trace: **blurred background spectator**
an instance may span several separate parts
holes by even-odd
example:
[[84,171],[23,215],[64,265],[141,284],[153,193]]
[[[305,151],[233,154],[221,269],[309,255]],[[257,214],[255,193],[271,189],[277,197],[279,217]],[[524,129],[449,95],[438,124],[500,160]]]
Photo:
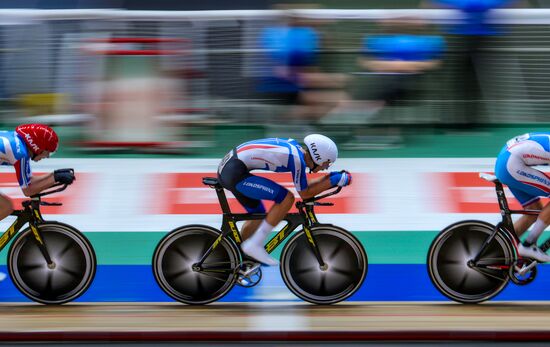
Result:
[[[7,0],[0,3],[0,125],[8,129],[21,122],[41,122],[56,126],[64,142],[63,151],[78,156],[93,149],[106,151],[110,145],[120,153],[143,151],[218,157],[226,148],[249,139],[267,136],[299,136],[309,131],[319,130],[336,138],[339,143],[352,140],[347,148],[355,150],[409,148],[431,136],[435,138],[449,128],[488,125],[483,129],[504,128],[518,122],[545,125],[548,121],[550,84],[546,77],[550,62],[547,52],[549,43],[549,10],[501,10],[518,2],[492,0],[374,1],[367,4],[351,0],[288,5],[285,10],[273,10],[274,2],[242,0],[230,3],[209,0],[201,3],[175,2],[66,0],[57,2],[22,0]],[[444,41],[434,33],[435,24],[445,26]],[[255,9],[251,11],[200,11],[207,9]],[[91,40],[105,40],[90,46]],[[33,6],[49,10],[30,10]],[[103,11],[93,8],[117,8]],[[66,11],[70,8],[88,11]]]
[[455,102],[449,125],[459,129],[470,129],[479,125],[483,122],[482,117],[484,112],[483,93],[484,87],[491,82],[493,74],[497,74],[494,66],[490,66],[492,60],[490,46],[492,36],[501,35],[502,31],[490,22],[493,9],[501,8],[512,5],[516,0],[426,0],[422,3],[424,8],[434,7],[454,9],[460,11],[457,22],[445,26],[444,29],[455,48],[455,53],[447,63],[452,64],[453,75],[451,83]]
[[[322,25],[321,21],[310,20],[293,15],[292,10],[285,9],[285,21],[275,26],[265,27],[260,36],[260,45],[266,54],[262,75],[259,79],[257,89],[263,97],[273,102],[290,106],[290,109],[273,120],[278,123],[283,121],[287,124],[295,124],[300,126],[300,133],[305,134],[314,131],[315,124],[342,101],[349,99],[344,89],[348,77],[343,73],[327,73],[320,68],[319,63],[323,38],[315,27]],[[303,129],[304,125],[310,129]]]
[[357,60],[359,71],[365,71],[355,73],[356,78],[364,81],[354,92],[355,99],[342,101],[337,109],[334,109],[330,116],[324,119],[324,123],[336,125],[353,123],[360,126],[354,129],[355,137],[344,145],[348,148],[381,148],[400,145],[402,140],[399,129],[395,125],[389,113],[383,113],[384,118],[380,121],[385,127],[378,127],[369,133],[365,128],[372,124],[372,118],[377,116],[383,107],[414,104],[415,100],[420,99],[422,80],[424,74],[439,67],[445,47],[442,36],[430,34],[429,29],[424,21],[419,18],[402,17],[393,19],[380,20],[378,33],[366,35],[362,41],[361,55]]

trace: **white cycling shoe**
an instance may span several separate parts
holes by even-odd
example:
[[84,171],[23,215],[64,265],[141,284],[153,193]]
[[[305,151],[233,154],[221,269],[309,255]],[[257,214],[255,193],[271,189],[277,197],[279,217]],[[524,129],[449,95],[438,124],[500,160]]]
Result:
[[280,265],[278,261],[270,256],[262,245],[258,245],[253,243],[250,239],[244,241],[241,245],[241,249],[245,254],[266,265],[271,266],[275,266]]
[[527,246],[527,247],[520,243],[518,247],[518,253],[523,257],[531,258],[536,260],[540,262],[550,262],[550,255],[542,251],[539,247],[535,245]]

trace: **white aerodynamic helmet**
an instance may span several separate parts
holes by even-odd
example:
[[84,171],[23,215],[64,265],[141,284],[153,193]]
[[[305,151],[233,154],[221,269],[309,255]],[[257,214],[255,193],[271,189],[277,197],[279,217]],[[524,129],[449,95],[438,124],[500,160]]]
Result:
[[317,134],[310,134],[304,138],[304,143],[307,147],[310,154],[315,164],[322,165],[325,161],[329,160],[329,166],[333,164],[337,160],[338,156],[338,150],[336,144],[329,138],[323,135]]

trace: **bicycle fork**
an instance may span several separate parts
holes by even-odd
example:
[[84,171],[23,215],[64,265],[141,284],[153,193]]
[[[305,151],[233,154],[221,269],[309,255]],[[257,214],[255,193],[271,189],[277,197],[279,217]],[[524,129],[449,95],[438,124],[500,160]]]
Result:
[[35,210],[34,212],[34,216],[33,220],[29,221],[29,225],[32,232],[37,245],[45,260],[49,269],[54,269],[56,265],[53,261],[48,251],[43,238],[38,228],[38,222],[43,220],[41,215],[39,211]]
[[317,243],[316,243],[313,235],[309,227],[304,226],[304,231],[308,241],[310,244],[313,250],[315,256],[319,264],[320,270],[324,271],[328,270],[328,266],[324,261],[318,247]]
[[299,211],[307,222],[304,226],[304,232],[309,243],[319,264],[320,270],[324,271],[328,270],[328,265],[324,261],[320,252],[317,244],[313,235],[311,231],[311,226],[317,224],[318,222],[314,213],[312,209],[306,207],[306,211],[300,209]]

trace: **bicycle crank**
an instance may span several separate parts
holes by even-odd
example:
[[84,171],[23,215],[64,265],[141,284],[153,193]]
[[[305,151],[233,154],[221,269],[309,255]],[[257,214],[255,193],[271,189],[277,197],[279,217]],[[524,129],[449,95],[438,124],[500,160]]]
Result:
[[535,278],[537,274],[537,261],[530,261],[526,262],[523,260],[519,260],[514,262],[514,263],[509,269],[509,275],[512,282],[518,285],[526,285],[532,282]]
[[248,261],[244,261],[241,265],[238,273],[238,277],[236,281],[237,284],[243,287],[248,287],[246,288],[252,287],[258,284],[262,277],[261,264],[256,262]]

